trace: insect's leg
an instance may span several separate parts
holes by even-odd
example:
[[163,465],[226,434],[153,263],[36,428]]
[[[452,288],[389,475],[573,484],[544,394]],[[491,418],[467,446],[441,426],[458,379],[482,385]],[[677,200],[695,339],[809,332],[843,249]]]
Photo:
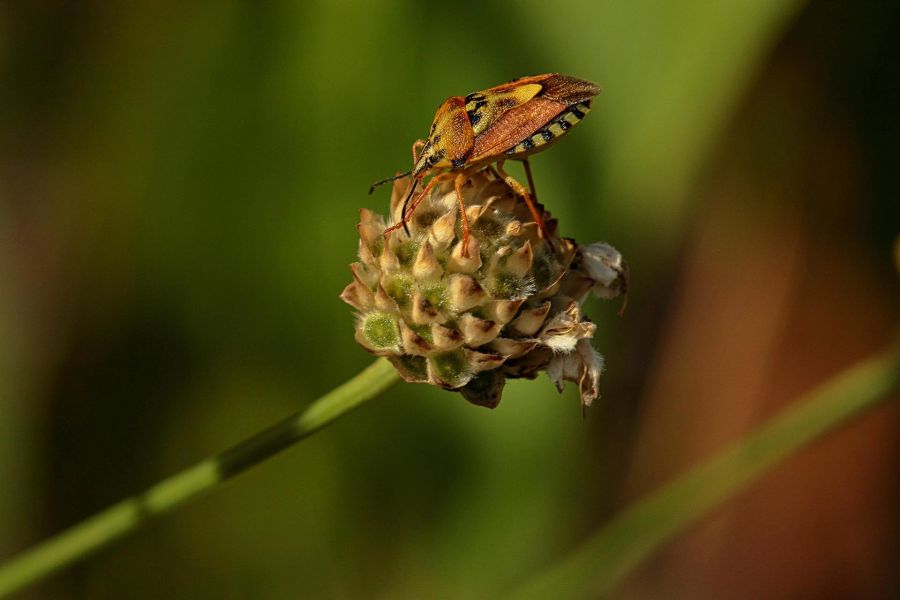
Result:
[[526,156],[522,161],[528,182],[532,197],[536,203],[538,201],[537,196],[529,160]]
[[462,191],[462,187],[469,177],[468,173],[460,173],[455,178],[454,184],[459,204],[463,230],[462,251],[462,256],[468,259],[468,244],[470,233],[469,225],[464,201]]
[[405,222],[410,220],[415,209],[422,200],[429,195],[432,189],[436,184],[447,180],[448,178],[447,174],[439,174],[441,175],[434,176],[425,187],[421,193],[412,201],[407,210],[403,213],[402,220]]
[[412,150],[413,164],[415,165],[418,161],[418,154],[425,145],[426,144],[425,140],[418,139],[414,142],[412,146]]
[[435,184],[448,179],[447,174],[442,174],[433,177],[421,192],[410,201],[408,197],[404,205],[404,209],[402,213],[400,222],[393,225],[385,230],[383,234],[387,239],[392,232],[402,227],[410,234],[406,224],[410,219],[414,211],[418,205],[424,198],[428,196]]
[[541,216],[528,190],[519,182],[503,170],[503,162],[498,162],[496,168],[502,178],[513,191],[524,199],[544,238],[551,247],[555,250],[554,245],[544,224]]
[[419,180],[414,178],[411,184],[408,192],[404,200],[401,211],[401,217],[400,222],[393,225],[385,229],[386,230],[382,233],[386,241],[392,232],[402,227],[407,234],[407,235],[411,235],[407,226],[406,220],[407,220],[406,216],[408,213],[407,207],[409,206],[410,200],[415,192],[415,188]]
[[412,236],[406,222],[407,208],[414,194],[416,187],[419,182],[419,178],[413,178],[408,192],[404,199],[401,209],[401,223],[407,236]]

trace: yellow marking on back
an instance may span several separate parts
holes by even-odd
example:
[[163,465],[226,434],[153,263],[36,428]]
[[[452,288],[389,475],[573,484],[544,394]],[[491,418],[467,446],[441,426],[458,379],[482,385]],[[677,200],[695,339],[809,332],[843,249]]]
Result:
[[[532,143],[535,147],[543,145],[551,140],[547,139],[540,133],[532,135],[530,139]],[[549,138],[552,139],[554,138]]]
[[506,95],[516,98],[517,104],[523,104],[535,96],[541,91],[542,88],[541,84],[534,83],[530,84],[522,85],[511,90]]
[[476,136],[486,130],[493,124],[506,112],[512,108],[522,105],[536,96],[542,89],[541,84],[534,83],[517,86],[505,92],[477,92],[468,96],[465,108],[472,122],[473,133]]

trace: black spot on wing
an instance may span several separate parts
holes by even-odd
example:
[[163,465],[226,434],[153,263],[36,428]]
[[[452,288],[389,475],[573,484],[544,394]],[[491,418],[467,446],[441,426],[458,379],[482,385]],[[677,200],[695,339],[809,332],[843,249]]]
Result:
[[488,105],[488,101],[484,97],[480,95],[467,102],[467,106],[472,105],[466,112],[470,122],[473,127],[478,123],[479,123],[483,116],[483,109]]
[[554,138],[553,134],[549,129],[545,128],[540,132],[543,139],[543,140],[548,142]]
[[574,106],[568,111],[571,112],[578,120],[584,119],[585,115],[585,113],[581,111],[578,107],[579,106]]

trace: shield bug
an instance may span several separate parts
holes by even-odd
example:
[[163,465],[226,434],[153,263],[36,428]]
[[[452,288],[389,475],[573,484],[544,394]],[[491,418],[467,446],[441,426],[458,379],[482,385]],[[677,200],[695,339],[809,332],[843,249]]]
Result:
[[[384,231],[386,235],[402,226],[408,232],[407,223],[418,204],[437,183],[453,179],[459,201],[463,230],[463,253],[467,255],[469,230],[461,188],[471,174],[494,163],[498,173],[516,193],[524,199],[545,238],[550,241],[534,199],[534,186],[528,159],[530,155],[543,150],[581,121],[590,110],[592,99],[601,90],[591,82],[559,74],[544,74],[519,79],[465,96],[453,96],[444,101],[437,110],[427,139],[413,143],[413,166],[411,170],[377,182],[370,187],[369,194],[379,185],[410,175],[413,179],[405,198],[400,222]],[[523,161],[530,190],[503,171],[503,162],[508,159]],[[420,194],[414,195],[419,183],[429,175],[433,175]]]

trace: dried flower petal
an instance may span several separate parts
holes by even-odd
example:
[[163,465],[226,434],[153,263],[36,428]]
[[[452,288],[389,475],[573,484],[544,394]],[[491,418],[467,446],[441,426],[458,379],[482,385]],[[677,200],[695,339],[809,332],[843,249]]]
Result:
[[573,352],[555,355],[546,368],[548,375],[561,392],[565,381],[570,381],[578,383],[582,404],[589,407],[599,395],[598,386],[600,375],[603,369],[603,359],[591,345],[589,339],[583,338],[578,341]]

